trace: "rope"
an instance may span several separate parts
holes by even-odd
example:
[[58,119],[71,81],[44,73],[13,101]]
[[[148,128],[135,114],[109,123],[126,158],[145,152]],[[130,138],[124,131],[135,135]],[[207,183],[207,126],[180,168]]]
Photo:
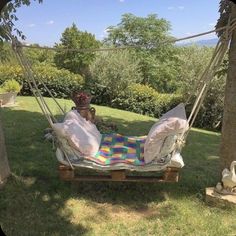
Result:
[[204,83],[203,84],[198,94],[195,102],[189,117],[188,118],[189,127],[188,128],[182,135],[181,140],[183,144],[184,144],[187,137],[191,129],[198,114],[205,97],[206,97],[208,89],[209,89],[211,80],[214,76],[217,69],[220,65],[221,64],[228,49],[228,47],[231,37],[232,33],[235,29],[236,28],[236,24],[235,22],[231,25],[230,19],[227,25],[229,26],[221,37],[218,43],[211,60],[204,72],[201,78]]
[[24,64],[20,55],[17,51],[14,51],[17,59],[22,68],[25,75],[28,79],[27,81],[30,88],[33,94],[43,113],[47,119],[50,125],[52,124],[52,121],[50,117],[49,117],[44,105],[40,102],[39,98],[35,92],[35,90],[32,85],[31,82],[30,77],[31,77],[28,69],[25,64]]
[[[227,26],[222,27],[215,30],[210,31],[186,37],[178,39],[167,40],[159,42],[159,44],[172,43],[194,38],[197,37],[220,31],[225,30],[225,31],[220,38],[214,51],[212,58],[207,67],[204,71],[198,82],[199,91],[195,102],[190,115],[188,119],[189,127],[178,140],[178,147],[180,150],[184,143],[200,109],[209,88],[211,80],[214,76],[216,70],[221,63],[228,48],[230,37],[233,31],[236,27],[236,23],[235,20],[231,21],[229,20]],[[57,122],[57,121],[42,95],[35,80],[34,76],[34,72],[31,65],[22,52],[22,48],[35,48],[51,50],[64,50],[78,52],[88,52],[103,51],[120,50],[132,48],[138,48],[142,46],[134,46],[114,48],[87,49],[77,49],[55,48],[35,46],[29,46],[20,44],[16,37],[12,36],[9,29],[7,29],[9,35],[12,41],[13,49],[19,62],[22,67],[27,79],[28,84],[38,103],[43,113],[47,119],[53,129],[53,122]],[[42,84],[59,107],[64,114],[64,111],[44,82],[40,79],[39,79]],[[72,169],[74,168],[69,158],[62,145],[60,144],[61,148],[63,151],[68,162]]]
[[[24,48],[40,49],[47,50],[59,51],[78,52],[91,52],[108,51],[123,50],[135,48],[140,48],[144,47],[142,45],[130,46],[121,47],[107,48],[93,48],[83,49],[65,48],[47,47],[42,46],[38,46],[26,45],[22,44],[21,46]],[[174,43],[187,40],[210,34],[219,32],[223,30],[227,29],[228,25],[221,27],[213,30],[197,34],[189,36],[176,39],[171,39],[160,41],[158,44],[160,45],[170,43]],[[236,21],[234,20],[235,21],[230,21],[232,22]]]
[[[10,29],[7,28],[6,31],[12,42],[12,48],[18,61],[22,68],[25,75],[30,88],[38,104],[49,123],[52,128],[53,128],[53,124],[52,117],[55,122],[56,120],[54,116],[46,102],[41,94],[36,82],[34,78],[32,69],[30,65],[22,52],[22,48],[18,46],[19,42],[16,37],[15,37],[10,33]],[[74,168],[67,154],[62,146],[61,145],[61,149],[65,155],[66,158],[71,168],[74,169]],[[49,114],[50,112],[51,116]]]
[[[48,117],[50,117],[50,124],[52,124],[54,122],[57,122],[57,120],[54,116],[51,110],[45,101],[45,100],[41,94],[41,93],[35,80],[34,77],[33,73],[23,54],[22,54],[21,50],[19,51],[17,50],[16,52],[19,56],[19,58],[21,61],[25,69],[28,73],[28,77],[27,78],[31,80],[33,84],[38,96],[45,111]],[[53,122],[51,121],[53,120]]]
[[[49,94],[53,100],[58,106],[62,113],[63,114],[65,115],[65,111],[64,110],[61,106],[60,104],[56,99],[52,93],[48,88],[46,84],[44,82],[40,77],[37,77],[37,79],[43,86]],[[33,69],[26,57],[23,54],[21,49],[20,52],[23,59],[24,57],[24,61],[25,59],[27,66],[28,64],[28,68],[32,71],[32,74],[35,74]],[[52,115],[53,116],[52,112],[50,112]],[[35,79],[34,80],[35,82]]]
[[205,68],[202,74],[199,75],[197,80],[192,90],[191,91],[185,104],[188,104],[193,96],[194,96],[196,90],[197,90],[197,94],[199,94],[200,88],[202,88],[204,81],[205,80],[203,80],[208,72],[215,57],[218,53],[220,49],[220,44],[221,40],[218,40],[217,44],[215,48],[210,61],[206,67]]

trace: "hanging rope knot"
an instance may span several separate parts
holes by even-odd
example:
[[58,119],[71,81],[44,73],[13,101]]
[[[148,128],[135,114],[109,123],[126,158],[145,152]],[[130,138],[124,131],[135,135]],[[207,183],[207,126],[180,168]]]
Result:
[[176,141],[176,149],[180,150],[185,146],[186,142],[183,138],[178,138]]

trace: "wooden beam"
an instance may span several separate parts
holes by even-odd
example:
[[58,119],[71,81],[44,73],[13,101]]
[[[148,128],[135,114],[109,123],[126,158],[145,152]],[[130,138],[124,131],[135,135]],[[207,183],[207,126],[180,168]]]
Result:
[[126,175],[127,171],[123,170],[110,171],[110,175],[75,175],[74,170],[73,170],[68,166],[59,165],[59,175],[61,180],[75,182],[95,182],[99,181],[112,182],[161,182],[178,182],[179,178],[179,169],[175,168],[168,168],[160,174],[162,175],[156,176],[141,176],[143,175],[136,176],[130,175]]

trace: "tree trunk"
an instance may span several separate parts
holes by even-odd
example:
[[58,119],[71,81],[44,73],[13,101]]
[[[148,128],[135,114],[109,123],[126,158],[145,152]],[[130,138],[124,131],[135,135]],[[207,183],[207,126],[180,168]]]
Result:
[[3,131],[1,123],[1,119],[0,121],[0,188],[4,185],[7,179],[7,178],[10,174],[10,169],[8,163],[7,155],[6,151],[5,142]]
[[[224,112],[223,120],[222,135],[221,148],[220,152],[221,162],[221,168],[229,168],[232,161],[236,160],[236,30],[234,30],[231,41],[230,45],[229,54],[229,66],[227,76],[226,87],[225,91]],[[236,4],[231,4],[231,8],[232,18],[236,19]]]
[[7,3],[11,1],[12,0],[1,0],[0,3],[0,15],[2,10],[4,8]]

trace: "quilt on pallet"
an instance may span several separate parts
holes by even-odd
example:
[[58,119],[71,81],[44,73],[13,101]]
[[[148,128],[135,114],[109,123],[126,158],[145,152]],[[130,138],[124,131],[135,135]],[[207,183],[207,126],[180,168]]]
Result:
[[102,165],[111,165],[120,163],[133,165],[140,166],[145,165],[144,158],[144,145],[146,138],[146,136],[139,137],[133,136],[123,136],[119,134],[113,133],[115,134],[104,134],[102,137],[100,148],[98,152],[95,156],[96,157],[85,157],[85,159],[95,162]]

